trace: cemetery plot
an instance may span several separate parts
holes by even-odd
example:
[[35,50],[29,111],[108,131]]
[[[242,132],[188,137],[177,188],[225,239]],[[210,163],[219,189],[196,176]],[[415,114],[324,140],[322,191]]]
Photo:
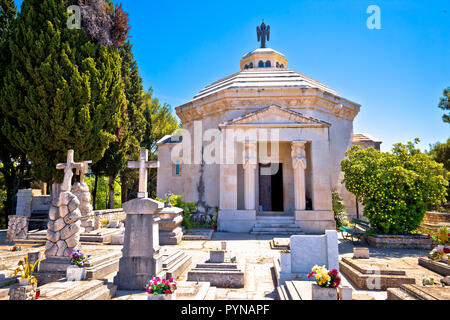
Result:
[[403,285],[399,288],[391,288],[387,290],[388,294],[388,300],[450,300],[450,287],[439,287],[412,285]]
[[272,249],[277,250],[289,250],[290,248],[290,238],[275,238],[269,242]]
[[222,288],[243,288],[245,285],[245,272],[243,272],[238,268],[238,264],[225,259],[225,250],[216,250],[214,251],[210,251],[210,260],[203,264],[197,264],[196,267],[188,272],[188,281],[203,281],[210,282],[214,286]]
[[344,257],[340,262],[340,270],[358,289],[369,290],[385,290],[388,288],[397,288],[404,284],[415,284],[417,280],[413,277],[407,276],[406,271],[398,269],[396,266],[387,264],[387,263],[381,260],[372,258],[366,259],[353,259]]
[[443,276],[450,276],[450,264],[440,261],[434,261],[428,258],[419,258],[419,265],[424,267],[430,270]]
[[210,229],[190,229],[187,233],[183,235],[182,239],[186,241],[187,240],[201,240],[206,241],[211,240],[214,232],[214,230]]

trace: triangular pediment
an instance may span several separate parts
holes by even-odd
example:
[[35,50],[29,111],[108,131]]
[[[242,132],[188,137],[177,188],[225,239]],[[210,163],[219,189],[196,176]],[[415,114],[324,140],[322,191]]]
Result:
[[256,126],[306,126],[330,126],[330,124],[326,122],[310,117],[304,115],[296,111],[294,111],[284,107],[273,105],[250,113],[227,122],[220,125],[220,127],[245,126],[253,125]]

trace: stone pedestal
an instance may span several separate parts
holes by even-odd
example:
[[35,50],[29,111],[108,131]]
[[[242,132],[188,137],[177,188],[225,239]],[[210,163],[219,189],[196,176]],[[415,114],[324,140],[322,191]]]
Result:
[[31,189],[23,189],[18,191],[17,195],[16,214],[18,216],[31,217],[32,207],[33,190]]
[[148,280],[160,273],[162,269],[162,255],[160,254],[159,235],[159,223],[160,219],[158,215],[163,208],[164,204],[154,200],[146,198],[142,198],[133,200],[123,204],[123,209],[127,213],[126,222],[124,245],[119,265],[119,271],[117,275],[114,279],[114,284],[117,285],[119,290],[144,290]]
[[6,235],[6,240],[11,241],[27,239],[28,233],[28,229],[29,217],[23,216],[9,216],[8,226],[7,237]]
[[181,228],[181,225],[183,221],[183,210],[179,208],[171,207],[173,208],[165,208],[160,211],[159,216],[161,220],[159,224],[159,237],[160,245],[176,245],[180,243],[183,236],[183,232]]

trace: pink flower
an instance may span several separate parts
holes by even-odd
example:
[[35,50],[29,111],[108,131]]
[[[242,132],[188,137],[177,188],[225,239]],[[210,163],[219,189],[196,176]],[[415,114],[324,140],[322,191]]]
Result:
[[332,275],[337,276],[339,274],[337,270],[335,269],[331,270],[329,273],[329,275]]
[[174,280],[175,279],[171,278],[170,277],[169,282],[173,282]]
[[309,279],[313,277],[314,277],[314,272],[312,272],[308,274],[308,279]]

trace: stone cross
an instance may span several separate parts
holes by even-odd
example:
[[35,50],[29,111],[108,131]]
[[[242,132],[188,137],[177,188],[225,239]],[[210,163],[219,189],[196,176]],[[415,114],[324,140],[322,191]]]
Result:
[[73,174],[73,169],[75,169],[79,170],[83,168],[83,163],[78,163],[74,162],[74,150],[69,150],[67,156],[67,163],[57,164],[56,169],[60,170],[64,170],[64,178],[63,182],[60,187],[61,192],[70,191],[71,189],[71,185]]
[[83,165],[81,169],[77,169],[76,171],[77,175],[80,175],[80,183],[82,184],[84,183],[85,175],[88,173],[89,169],[89,164],[92,164],[92,161],[90,160],[88,161],[83,161]]
[[147,186],[148,174],[148,168],[159,168],[159,162],[152,162],[148,161],[148,150],[142,149],[140,152],[140,161],[128,161],[128,168],[139,168],[139,187],[138,198],[148,198]]

